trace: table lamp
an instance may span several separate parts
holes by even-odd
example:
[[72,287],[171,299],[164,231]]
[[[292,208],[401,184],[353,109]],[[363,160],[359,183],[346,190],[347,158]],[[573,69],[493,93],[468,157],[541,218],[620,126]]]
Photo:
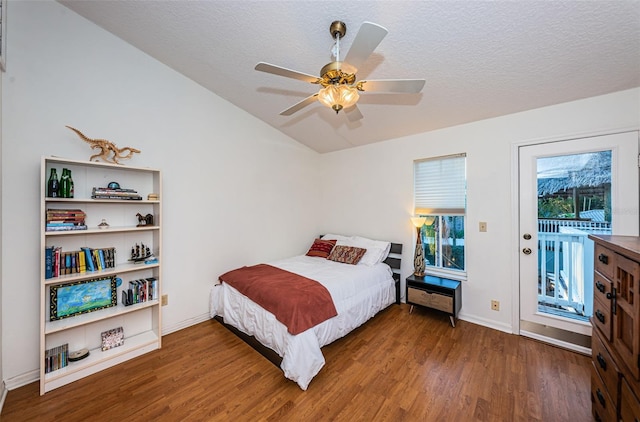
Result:
[[421,217],[412,217],[411,220],[413,224],[417,230],[417,238],[415,251],[414,258],[414,275],[422,278],[425,274],[425,263],[424,252],[421,237],[421,227],[426,223],[426,217]]

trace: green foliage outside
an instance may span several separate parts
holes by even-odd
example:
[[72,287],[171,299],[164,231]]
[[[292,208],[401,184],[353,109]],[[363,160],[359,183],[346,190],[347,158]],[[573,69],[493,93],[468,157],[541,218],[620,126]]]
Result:
[[[572,198],[554,197],[538,198],[538,218],[575,218],[575,215]],[[581,197],[579,202],[583,205],[588,204],[585,208],[585,210],[591,210],[604,209],[605,213],[605,221],[611,221],[610,216],[611,211],[608,203],[601,197],[594,196],[589,197]]]

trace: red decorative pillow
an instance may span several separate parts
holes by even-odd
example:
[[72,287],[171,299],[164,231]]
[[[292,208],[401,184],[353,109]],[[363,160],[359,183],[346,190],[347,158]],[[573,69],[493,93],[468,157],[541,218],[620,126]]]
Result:
[[333,249],[329,255],[327,259],[334,261],[353,265],[357,264],[364,255],[367,249],[349,246],[336,245]]
[[335,240],[329,240],[315,239],[314,242],[306,254],[308,256],[326,258],[329,256],[337,241]]

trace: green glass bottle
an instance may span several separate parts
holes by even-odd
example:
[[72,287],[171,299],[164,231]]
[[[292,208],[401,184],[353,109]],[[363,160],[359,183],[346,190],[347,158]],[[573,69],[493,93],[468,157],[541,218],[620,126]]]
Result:
[[74,196],[74,183],[72,177],[71,170],[68,170],[69,189],[69,198],[73,198]]
[[59,181],[57,176],[57,172],[55,168],[52,168],[50,174],[47,187],[47,196],[50,197],[59,197]]
[[64,168],[63,168],[61,177],[60,182],[60,197],[65,198],[69,198],[70,187],[69,184],[68,169]]

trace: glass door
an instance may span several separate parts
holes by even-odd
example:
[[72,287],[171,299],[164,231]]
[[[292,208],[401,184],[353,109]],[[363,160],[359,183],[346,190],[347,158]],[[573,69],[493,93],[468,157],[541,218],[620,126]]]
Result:
[[520,328],[534,324],[589,336],[591,332],[590,318],[592,313],[593,281],[593,242],[587,238],[589,234],[613,234],[638,235],[638,132],[629,132],[618,134],[525,146],[519,148],[520,266]]

